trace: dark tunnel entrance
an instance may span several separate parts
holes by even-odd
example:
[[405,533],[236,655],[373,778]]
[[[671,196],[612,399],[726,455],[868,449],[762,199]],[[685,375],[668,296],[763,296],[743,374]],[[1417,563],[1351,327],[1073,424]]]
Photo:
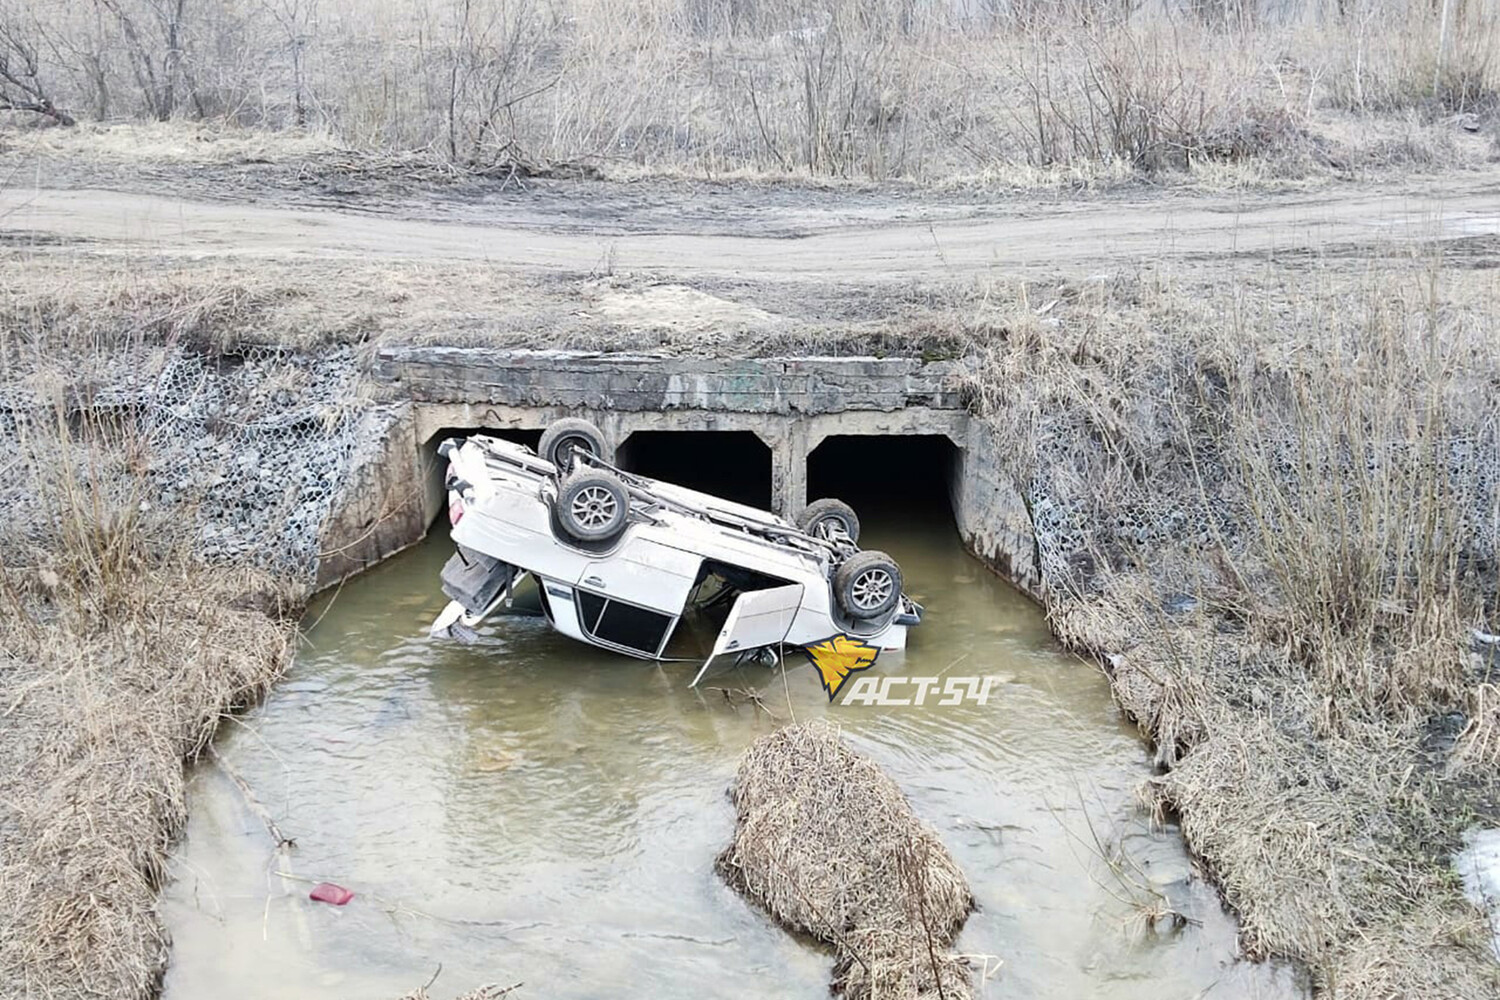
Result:
[[808,457],[808,501],[831,496],[848,502],[863,518],[866,514],[884,520],[903,517],[940,518],[951,525],[954,521],[953,504],[960,472],[960,451],[943,435],[839,435],[826,438]]
[[445,440],[481,434],[524,445],[535,449],[539,442],[542,431],[538,429],[512,429],[445,427],[430,436],[422,450],[423,479],[425,492],[424,509],[430,514],[428,529],[447,526],[447,507],[444,484],[448,464],[438,453],[438,448]]
[[639,431],[632,434],[617,450],[617,464],[625,470],[763,509],[770,510],[772,502],[772,457],[770,449],[751,431]]

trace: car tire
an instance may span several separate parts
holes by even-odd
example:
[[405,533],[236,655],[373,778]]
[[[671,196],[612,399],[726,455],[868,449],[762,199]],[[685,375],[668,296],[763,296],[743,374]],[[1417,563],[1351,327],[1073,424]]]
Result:
[[848,536],[850,541],[857,543],[860,535],[860,522],[852,507],[838,499],[826,498],[813,501],[807,505],[797,520],[797,525],[804,533],[818,537],[826,537],[826,526],[833,524],[841,528]]
[[868,620],[878,618],[894,610],[899,604],[902,594],[903,580],[899,566],[891,557],[880,551],[871,550],[855,553],[840,565],[833,578],[835,594],[840,607],[849,617],[859,620]]
[[603,433],[590,421],[579,418],[565,418],[553,422],[543,432],[537,446],[537,454],[555,466],[560,474],[566,474],[573,469],[573,454],[581,452],[600,459],[605,457],[607,446]]
[[625,529],[629,512],[629,493],[619,478],[608,472],[581,468],[565,476],[560,486],[554,510],[558,527],[570,540],[586,542],[604,542],[615,538]]

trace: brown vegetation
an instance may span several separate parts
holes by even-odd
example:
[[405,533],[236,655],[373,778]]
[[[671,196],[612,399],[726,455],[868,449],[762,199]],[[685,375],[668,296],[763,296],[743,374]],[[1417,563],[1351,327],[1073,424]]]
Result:
[[[295,593],[264,573],[230,565],[206,566],[197,556],[192,512],[163,505],[142,476],[154,448],[118,411],[81,406],[88,366],[69,367],[78,350],[56,340],[27,344],[21,327],[8,324],[0,362],[3,440],[0,450],[0,661],[0,996],[145,998],[155,991],[167,959],[167,940],[155,912],[168,847],[186,819],[183,762],[205,748],[223,712],[251,703],[280,673],[290,658]],[[40,409],[23,406],[22,391],[46,402]]]
[[790,725],[756,741],[742,757],[731,794],[738,815],[734,839],[716,862],[721,875],[790,929],[811,935],[835,949],[834,991],[853,1000],[964,1000],[973,994],[967,965],[947,950],[974,905],[967,881],[935,834],[915,817],[898,787],[874,763],[852,751],[829,722],[818,721]]
[[[3,359],[43,359],[59,416],[0,457],[0,484],[41,502],[40,517],[7,501],[6,531],[38,531],[4,544],[5,658],[0,664],[0,863],[0,974],[39,994],[77,988],[121,996],[147,989],[163,952],[148,909],[167,837],[181,820],[180,756],[198,749],[218,712],[276,674],[288,628],[233,604],[243,594],[276,592],[241,569],[201,567],[130,471],[149,446],[69,406],[96,359],[137,344],[190,343],[211,351],[270,341],[313,350],[434,335],[481,343],[718,352],[883,350],[975,355],[974,408],[992,422],[1018,487],[1032,500],[1053,627],[1066,642],[1104,657],[1120,701],[1154,740],[1164,772],[1150,784],[1151,803],[1177,814],[1188,839],[1242,918],[1247,951],[1298,958],[1331,997],[1500,996],[1478,913],[1460,894],[1449,859],[1467,826],[1500,824],[1500,702],[1493,665],[1472,651],[1470,628],[1496,632],[1500,349],[1494,272],[1441,257],[1458,243],[1389,264],[1303,257],[1115,278],[886,290],[851,322],[839,301],[815,319],[664,331],[611,321],[599,297],[640,290],[627,275],[525,282],[480,266],[126,261],[82,254],[11,255],[0,266]],[[817,879],[771,877],[795,850],[843,850],[837,842],[788,841],[789,821],[732,864],[766,877],[754,892],[795,925],[861,957],[881,953],[879,941],[857,943],[858,914],[825,897]],[[919,852],[918,865],[876,868],[886,887],[941,856]],[[884,912],[896,926],[943,927],[939,917]],[[961,882],[936,878],[936,898],[954,903]],[[841,966],[853,993],[866,969],[851,958]]]
[[1070,513],[1038,524],[1051,622],[1061,639],[1106,661],[1120,702],[1155,740],[1165,773],[1151,784],[1152,802],[1179,815],[1183,831],[1241,916],[1247,951],[1296,957],[1328,997],[1495,996],[1500,987],[1482,916],[1456,886],[1452,861],[1466,827],[1500,823],[1500,760],[1494,757],[1493,669],[1471,648],[1473,629],[1495,621],[1500,556],[1500,404],[1492,390],[1500,373],[1493,279],[1420,259],[1364,276],[1260,274],[1225,299],[1186,296],[1169,287],[1097,288],[1054,326],[1019,324],[990,353],[976,386],[1035,493]]
[[43,550],[7,550],[1,585],[8,608],[1,642],[5,724],[0,734],[0,982],[26,996],[142,997],[151,994],[165,965],[167,942],[155,916],[156,893],[164,874],[166,850],[186,819],[182,761],[203,749],[225,710],[250,703],[283,670],[290,652],[291,624],[268,616],[255,603],[273,584],[248,574],[207,568],[160,549],[159,539],[92,495],[65,496],[65,534]]
[[562,161],[622,175],[640,171],[915,180],[921,182],[1074,182],[1183,168],[1243,180],[1470,162],[1492,156],[1500,75],[1496,14],[1476,0],[1350,0],[1280,4],[1086,0],[1058,3],[920,5],[907,0],[790,2],[786,0],[268,0],[237,6],[168,0],[0,0],[0,103],[62,118],[196,118],[257,128],[307,130],[358,149],[431,150],[464,167],[530,170]]

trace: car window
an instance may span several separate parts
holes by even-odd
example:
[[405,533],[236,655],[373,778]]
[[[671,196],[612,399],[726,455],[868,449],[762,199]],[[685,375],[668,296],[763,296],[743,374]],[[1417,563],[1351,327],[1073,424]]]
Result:
[[654,654],[660,646],[673,619],[669,616],[616,601],[608,601],[594,631],[597,638],[639,651]]
[[594,633],[606,603],[606,599],[596,594],[579,590],[576,592],[581,624],[586,632]]

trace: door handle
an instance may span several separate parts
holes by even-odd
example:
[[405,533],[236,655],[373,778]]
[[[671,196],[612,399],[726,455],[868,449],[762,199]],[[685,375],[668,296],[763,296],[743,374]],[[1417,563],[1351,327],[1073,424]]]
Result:
[[585,577],[584,582],[586,585],[602,589],[605,587],[605,583],[603,579],[596,575]]

